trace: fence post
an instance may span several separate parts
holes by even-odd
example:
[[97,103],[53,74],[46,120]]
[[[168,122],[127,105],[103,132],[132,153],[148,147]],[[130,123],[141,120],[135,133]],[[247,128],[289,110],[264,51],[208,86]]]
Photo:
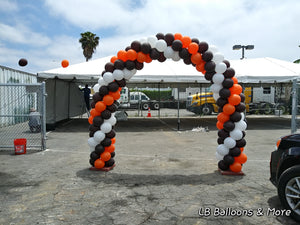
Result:
[[45,82],[42,82],[42,86],[41,84],[42,90],[42,118],[43,116],[42,123],[43,123],[42,128],[43,128],[42,131],[42,149],[45,150],[46,148],[46,95],[47,97],[46,91],[46,87]]
[[292,97],[292,111],[291,128],[291,133],[295,133],[297,130],[297,113],[298,109],[297,105],[298,101],[297,88],[298,90],[297,83],[297,79],[295,79],[293,80]]

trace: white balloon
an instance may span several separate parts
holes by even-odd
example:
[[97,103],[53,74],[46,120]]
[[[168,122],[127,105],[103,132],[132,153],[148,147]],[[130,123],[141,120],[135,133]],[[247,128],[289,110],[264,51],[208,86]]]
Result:
[[97,84],[95,84],[93,88],[94,92],[98,92],[100,87],[99,83],[98,82]]
[[243,138],[243,134],[242,131],[236,128],[230,132],[230,137],[234,139],[235,140],[239,140]]
[[94,147],[100,143],[98,143],[96,142],[93,137],[92,137],[88,139],[88,144],[90,147]]
[[219,93],[213,93],[213,97],[215,100],[216,102],[220,97]]
[[219,91],[224,87],[222,85],[218,84],[212,84],[210,88],[213,93],[217,93],[218,95]]
[[225,146],[230,149],[231,148],[235,147],[236,145],[236,141],[231,137],[227,137],[226,139],[225,137],[224,144]]
[[244,113],[241,113],[241,120],[244,120],[245,118],[245,117]]
[[164,52],[165,51],[167,47],[167,43],[165,42],[166,41],[161,39],[157,41],[156,44],[155,48],[160,52]]
[[174,51],[174,53],[172,57],[172,60],[175,61],[179,61],[181,59],[179,55],[179,52]]
[[216,158],[218,161],[223,160],[224,156],[219,154],[220,153],[216,152]]
[[155,36],[149,36],[147,39],[148,42],[151,46],[151,48],[155,48],[156,46],[157,41],[157,37]]
[[103,132],[99,130],[95,132],[93,138],[94,136],[94,140],[99,143],[104,140],[105,136],[105,132],[104,134]]
[[247,123],[245,121],[241,120],[239,122],[235,122],[235,129],[238,129],[242,131],[245,131],[247,127]]
[[124,78],[124,74],[122,70],[116,69],[115,69],[112,74],[114,79],[120,81],[118,80],[122,80]]
[[221,85],[224,80],[224,75],[222,74],[216,73],[218,74],[214,74],[212,79],[215,84],[220,84]]
[[126,67],[125,69],[123,69],[124,78],[127,80],[129,80],[133,75],[132,70],[128,70]]
[[215,52],[217,53],[214,53],[212,61],[213,61],[217,64],[223,62],[224,58],[223,54],[219,52]]
[[164,56],[167,58],[172,58],[175,52],[174,51],[170,45],[169,48],[168,46],[164,52]]
[[105,72],[103,76],[103,80],[108,84],[112,82],[113,82],[114,78],[113,79],[113,74],[110,72]]
[[227,148],[224,144],[220,144],[219,146],[218,144],[217,151],[218,153],[223,156],[227,155],[229,152],[229,148]]
[[225,72],[227,68],[226,64],[221,62],[221,63],[216,64],[216,65],[215,69],[216,73],[220,73],[221,74]]
[[116,124],[117,120],[115,116],[114,115],[110,115],[112,116],[108,119],[106,120],[104,120],[104,122],[108,122],[109,123],[113,126]]
[[112,129],[112,125],[110,123],[106,122],[104,122],[100,127],[101,131],[104,133],[109,133]]
[[99,83],[100,87],[108,84],[104,81],[103,77],[100,77],[98,80],[98,85]]
[[216,46],[214,45],[209,45],[208,51],[211,51],[214,55],[214,53],[218,52],[218,50]]
[[145,37],[141,38],[139,42],[142,44],[145,43],[147,43],[147,39],[148,38]]

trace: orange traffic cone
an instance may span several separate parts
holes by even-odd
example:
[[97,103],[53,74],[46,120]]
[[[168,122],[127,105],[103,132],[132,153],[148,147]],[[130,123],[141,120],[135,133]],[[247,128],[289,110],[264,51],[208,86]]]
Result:
[[151,117],[151,114],[150,107],[148,107],[148,112],[147,117]]

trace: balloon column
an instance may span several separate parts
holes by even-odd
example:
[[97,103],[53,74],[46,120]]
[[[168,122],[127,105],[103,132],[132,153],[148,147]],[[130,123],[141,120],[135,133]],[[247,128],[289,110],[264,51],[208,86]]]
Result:
[[176,34],[167,33],[167,34],[158,33],[156,36],[152,36],[137,41],[133,41],[125,50],[121,50],[106,64],[98,83],[93,88],[95,92],[93,96],[91,115],[88,120],[90,124],[90,130],[88,142],[91,151],[90,158],[90,164],[94,167],[98,169],[105,167],[110,167],[114,165],[115,147],[115,134],[114,127],[116,120],[114,113],[117,109],[116,101],[120,98],[120,90],[126,85],[126,81],[130,79],[137,71],[142,69],[145,63],[150,63],[153,59],[163,63],[167,59],[171,59],[175,61],[183,60],[185,64],[194,66],[196,70],[204,74],[205,78],[211,82],[211,90],[219,108],[219,113],[217,118],[218,138],[218,145],[216,153],[216,157],[219,161],[217,166],[222,170],[230,170],[233,172],[240,172],[243,164],[247,161],[247,157],[243,151],[246,144],[245,138],[245,131],[247,126],[244,115],[245,105],[244,103],[245,97],[239,84],[236,78],[234,69],[230,67],[229,61],[225,60],[223,55],[219,52],[215,46],[210,46],[205,42],[176,33]]

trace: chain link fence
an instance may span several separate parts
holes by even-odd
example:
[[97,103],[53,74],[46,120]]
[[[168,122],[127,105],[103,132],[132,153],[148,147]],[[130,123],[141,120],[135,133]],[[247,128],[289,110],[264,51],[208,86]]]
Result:
[[6,84],[0,84],[0,150],[9,150],[14,149],[14,139],[26,139],[27,142],[26,146],[28,150],[44,150],[46,147],[45,141],[46,137],[45,99],[46,95],[45,88],[45,83],[25,84],[8,83]]

